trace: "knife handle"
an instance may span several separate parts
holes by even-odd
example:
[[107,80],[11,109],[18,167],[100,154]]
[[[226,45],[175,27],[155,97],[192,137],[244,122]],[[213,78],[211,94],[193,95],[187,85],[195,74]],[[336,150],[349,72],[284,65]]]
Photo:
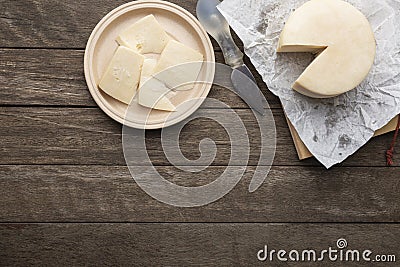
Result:
[[227,64],[233,68],[236,68],[244,64],[243,59],[243,54],[234,42],[230,32],[228,28],[228,31],[222,31],[214,37],[218,43],[222,50],[225,60],[226,64]]
[[243,65],[243,54],[233,41],[231,34],[229,25],[224,16],[220,12],[216,7],[220,4],[220,0],[199,0],[197,4],[196,10],[197,16],[199,20],[202,25],[206,30],[218,43],[222,50],[225,60],[226,64],[230,65],[233,69]]

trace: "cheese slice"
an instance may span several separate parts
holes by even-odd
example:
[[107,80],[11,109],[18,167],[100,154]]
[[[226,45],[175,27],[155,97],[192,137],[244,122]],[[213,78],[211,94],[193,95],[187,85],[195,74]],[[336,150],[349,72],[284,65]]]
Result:
[[138,21],[129,28],[122,32],[117,38],[117,42],[121,45],[126,46],[138,52],[143,54],[150,53],[161,53],[170,39],[171,39],[164,30],[153,15],[148,15]]
[[142,85],[138,94],[138,103],[143,106],[154,109],[166,111],[175,111],[176,109],[174,105],[170,101],[167,96],[171,91],[164,83],[152,77],[145,81]]
[[300,7],[291,14],[280,36],[277,52],[311,52],[317,54],[315,60],[310,64],[293,85],[293,89],[307,96],[318,98],[327,98],[337,96],[355,88],[366,78],[373,64],[376,52],[376,45],[373,32],[369,22],[363,14],[350,4],[341,0],[311,0]]
[[175,111],[175,107],[167,97],[171,90],[167,87],[160,81],[152,77],[154,69],[157,63],[157,59],[145,59],[143,64],[142,73],[140,79],[138,103],[143,106],[149,108],[167,111]]
[[163,81],[169,88],[176,90],[191,90],[197,80],[203,64],[203,55],[199,52],[185,45],[174,40],[169,41],[161,55],[159,60],[154,70],[155,76],[158,80]]
[[144,61],[143,65],[140,79],[139,90],[146,81],[151,78],[155,67],[157,63],[157,61],[156,59],[146,58]]
[[154,69],[157,63],[157,59],[145,59],[142,69],[138,98],[138,103],[143,106],[150,108],[167,111],[175,111],[175,107],[166,96],[170,93],[170,89],[165,86],[165,84],[152,77],[153,72],[154,74]]
[[106,93],[112,97],[126,104],[129,104],[136,93],[138,88],[141,70],[144,60],[143,56],[128,48],[120,46],[115,53],[98,86]]

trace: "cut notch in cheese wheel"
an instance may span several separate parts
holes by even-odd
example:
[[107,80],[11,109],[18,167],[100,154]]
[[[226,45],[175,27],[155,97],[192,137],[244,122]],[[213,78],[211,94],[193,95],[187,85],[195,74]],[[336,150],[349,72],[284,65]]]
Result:
[[277,52],[307,52],[318,53],[314,61],[310,64],[293,85],[293,89],[307,96],[318,98],[325,98],[334,97],[353,89],[359,85],[367,76],[373,64],[376,52],[376,45],[373,32],[367,18],[358,10],[348,3],[341,0],[312,0],[299,7],[289,18],[281,34]]

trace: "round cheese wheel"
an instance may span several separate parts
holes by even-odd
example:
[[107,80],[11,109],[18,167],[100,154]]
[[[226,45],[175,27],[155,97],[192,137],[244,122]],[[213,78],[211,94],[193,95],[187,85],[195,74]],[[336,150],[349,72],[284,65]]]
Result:
[[339,0],[311,0],[293,12],[289,18],[280,36],[277,52],[309,52],[316,53],[316,57],[293,85],[293,89],[307,96],[317,98],[325,98],[334,97],[353,89],[359,85],[367,76],[373,64],[376,52],[376,42],[369,22],[363,14],[349,3]]

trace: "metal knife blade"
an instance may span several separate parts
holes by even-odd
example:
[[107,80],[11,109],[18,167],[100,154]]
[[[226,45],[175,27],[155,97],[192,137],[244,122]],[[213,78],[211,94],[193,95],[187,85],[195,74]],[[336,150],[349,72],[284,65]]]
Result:
[[246,75],[251,79],[252,79],[255,84],[256,82],[255,78],[247,66],[243,64],[243,65],[240,66],[235,69],[239,70]]
[[233,70],[231,77],[234,87],[239,96],[253,109],[264,115],[263,103],[264,98],[255,81],[254,77],[243,61],[243,54],[237,46],[232,38],[229,25],[224,16],[219,11],[216,7],[220,4],[220,0],[199,0],[196,9],[197,16],[201,24],[207,31],[217,42],[221,48],[224,55],[225,63],[230,66]]
[[248,106],[256,111],[262,115],[265,115],[264,104],[263,100],[265,96],[262,96],[259,88],[253,79],[248,75],[250,74],[252,76],[251,72],[248,70],[247,66],[243,65],[239,67],[234,69],[233,70],[231,76],[232,83],[235,90],[238,95],[245,101]]

